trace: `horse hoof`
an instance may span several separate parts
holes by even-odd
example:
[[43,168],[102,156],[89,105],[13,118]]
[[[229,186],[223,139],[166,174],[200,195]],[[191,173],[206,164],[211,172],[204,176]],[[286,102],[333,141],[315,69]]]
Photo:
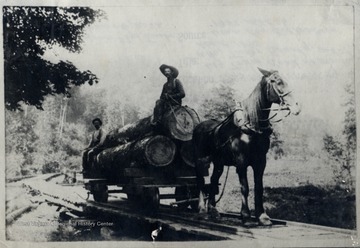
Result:
[[250,214],[250,212],[240,212],[240,217],[241,219],[246,220],[251,219]]
[[198,213],[197,217],[195,217],[199,220],[207,220],[208,218],[208,217],[207,213],[203,212],[204,213]]
[[271,226],[272,224],[272,223],[269,216],[265,213],[262,213],[259,218],[259,225],[264,226]]
[[207,214],[208,214],[205,208],[201,208],[201,206],[198,210],[198,213],[197,218],[200,219],[205,219],[207,218]]
[[209,218],[212,219],[220,219],[221,216],[220,215],[218,212],[211,212],[213,213],[209,213]]
[[205,208],[199,208],[198,213],[201,214],[206,214],[207,212]]
[[216,208],[212,206],[209,206],[208,211],[209,217],[213,219],[217,219],[220,218],[220,214]]

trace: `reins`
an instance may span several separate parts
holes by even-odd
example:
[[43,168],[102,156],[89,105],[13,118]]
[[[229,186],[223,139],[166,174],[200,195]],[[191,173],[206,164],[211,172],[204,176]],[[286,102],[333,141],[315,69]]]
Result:
[[[290,107],[285,105],[285,102],[284,97],[290,94],[292,92],[291,91],[284,93],[280,93],[278,89],[276,88],[274,84],[267,80],[267,83],[270,83],[278,97],[279,97],[280,101],[279,107],[275,108],[269,107],[271,108],[265,108],[260,110],[263,111],[276,111],[273,115],[264,120],[258,119],[258,121],[266,122],[265,121],[269,122],[268,126],[264,128],[265,127],[259,127],[260,131],[257,132],[261,132],[261,129],[266,129],[271,128],[271,123],[275,123],[279,122],[285,118],[290,115],[291,111]],[[214,137],[215,135],[216,136],[222,126],[232,117],[233,117],[235,112],[238,111],[244,111],[244,109],[240,107],[238,107],[226,118],[209,131],[207,132],[214,132]],[[230,166],[228,166],[224,183],[222,190],[219,197],[215,202],[216,204],[220,201],[224,194],[225,189],[228,177]],[[225,141],[219,145],[217,145],[215,140],[215,148],[218,149],[222,148],[229,142],[233,139],[233,134],[231,134]],[[288,111],[285,116],[281,118],[274,121],[270,122],[270,120],[274,119],[281,111]],[[246,126],[250,123],[244,121],[244,125],[238,126],[238,128],[244,127],[244,126],[251,130],[254,130],[249,127]],[[233,159],[235,159],[235,155],[233,150],[230,148],[233,154]],[[269,95],[269,87],[267,90]]]
[[221,199],[223,197],[227,181],[229,173],[229,170],[230,166],[228,166],[226,175],[224,183],[222,190],[222,191],[219,197],[216,201],[217,204]]
[[[292,92],[293,91],[289,91],[285,93],[280,93],[278,89],[274,86],[274,84],[269,81],[266,83],[270,84],[280,100],[280,106],[276,108],[264,108],[260,110],[263,111],[278,111],[266,119],[259,119],[260,122],[269,122],[268,126],[266,127],[259,127],[261,133],[261,130],[265,130],[271,128],[271,124],[273,123],[277,123],[281,121],[285,118],[290,115],[291,111],[289,107],[285,106],[285,102],[283,98]],[[218,128],[220,129],[222,125],[223,125],[233,116],[236,111],[244,111],[243,107],[238,107],[226,118],[215,126],[215,127],[208,131],[209,132],[214,132]],[[286,110],[289,112],[286,115],[276,120],[272,120],[282,111]],[[232,134],[226,141],[219,145],[216,145],[216,149],[224,147],[232,138]],[[255,131],[246,125],[249,123],[246,123],[240,127],[244,126],[251,130]],[[235,102],[238,104],[236,101]]]
[[[280,99],[280,103],[278,108],[274,108],[270,107],[271,108],[265,108],[261,110],[264,111],[278,111],[270,117],[266,119],[258,121],[269,121],[279,114],[281,112],[279,111],[287,110],[289,111],[285,116],[279,119],[272,122],[273,123],[277,123],[283,120],[283,118],[285,118],[290,115],[291,111],[289,107],[285,105],[284,97],[290,94],[293,91],[289,91],[284,93],[280,93],[279,91],[270,80],[266,80],[268,84],[270,84],[275,92],[279,98]],[[267,93],[269,96],[269,90],[268,88]]]

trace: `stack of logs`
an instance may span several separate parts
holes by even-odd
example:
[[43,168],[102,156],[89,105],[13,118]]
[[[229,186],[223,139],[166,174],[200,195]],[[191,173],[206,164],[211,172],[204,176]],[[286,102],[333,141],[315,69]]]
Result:
[[108,133],[102,145],[105,149],[96,156],[96,163],[99,167],[108,171],[116,171],[119,167],[123,168],[138,167],[166,167],[174,162],[175,157],[179,157],[186,165],[194,167],[194,163],[192,157],[192,149],[191,144],[192,134],[195,127],[200,121],[196,111],[186,106],[178,106],[167,111],[162,118],[161,122],[155,126],[151,125],[152,116],[144,118],[136,122],[114,130]]

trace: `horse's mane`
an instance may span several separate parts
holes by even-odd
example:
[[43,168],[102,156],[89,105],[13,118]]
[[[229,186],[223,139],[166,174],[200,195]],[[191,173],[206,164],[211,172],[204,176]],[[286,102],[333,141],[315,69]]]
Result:
[[264,106],[266,99],[267,98],[263,96],[263,89],[266,85],[266,81],[264,76],[262,79],[257,85],[248,98],[247,98],[241,102],[242,107],[243,107],[246,120],[250,123],[250,125],[258,131],[260,128],[260,122],[262,114],[261,106]]

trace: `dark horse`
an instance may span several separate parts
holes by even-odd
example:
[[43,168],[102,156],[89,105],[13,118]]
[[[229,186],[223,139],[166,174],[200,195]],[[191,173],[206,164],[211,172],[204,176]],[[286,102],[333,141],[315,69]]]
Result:
[[[241,214],[244,220],[250,218],[250,213],[247,200],[249,191],[247,175],[247,167],[252,166],[254,174],[255,192],[255,214],[259,221],[259,225],[272,225],[270,219],[266,214],[263,207],[263,175],[266,164],[266,155],[268,151],[270,143],[270,135],[272,131],[270,120],[273,116],[269,117],[272,103],[280,104],[279,109],[287,110],[293,114],[297,115],[300,111],[298,104],[293,101],[293,94],[289,91],[287,83],[280,77],[277,71],[266,71],[259,68],[263,76],[261,80],[247,99],[242,102],[240,108],[232,113],[222,122],[215,120],[207,120],[199,124],[194,130],[193,137],[193,141],[196,163],[196,170],[198,185],[200,191],[199,202],[199,208],[200,212],[206,212],[207,210],[217,213],[215,206],[216,204],[215,195],[219,193],[218,185],[219,179],[223,172],[224,165],[235,165],[239,179],[241,188],[241,197],[242,201]],[[208,169],[211,162],[213,163],[213,173],[210,180],[211,184],[205,187],[204,178],[208,173]],[[209,196],[208,205],[208,209],[205,209],[204,198],[203,192],[207,192]]]

